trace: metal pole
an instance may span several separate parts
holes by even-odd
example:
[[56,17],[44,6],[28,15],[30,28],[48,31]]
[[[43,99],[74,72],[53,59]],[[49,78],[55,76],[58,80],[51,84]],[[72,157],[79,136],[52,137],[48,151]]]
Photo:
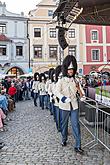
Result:
[[30,70],[30,41],[28,29],[28,19],[27,21],[27,36],[29,47],[28,51],[29,55],[28,59],[29,61],[28,62],[28,66]]

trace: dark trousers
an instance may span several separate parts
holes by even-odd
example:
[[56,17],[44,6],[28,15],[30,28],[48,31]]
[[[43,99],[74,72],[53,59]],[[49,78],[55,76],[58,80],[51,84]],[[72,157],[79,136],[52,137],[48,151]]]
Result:
[[34,93],[34,105],[37,106],[38,93]]
[[75,146],[73,147],[78,148],[82,147],[81,146],[81,136],[80,131],[79,118],[78,109],[69,111],[65,110],[62,110],[62,117],[61,128],[62,126],[61,130],[62,138],[62,142],[66,142],[68,137],[68,125],[69,117],[70,117],[72,128],[72,132],[75,139]]
[[44,109],[45,101],[45,99],[46,95],[41,95],[41,105],[42,109]]

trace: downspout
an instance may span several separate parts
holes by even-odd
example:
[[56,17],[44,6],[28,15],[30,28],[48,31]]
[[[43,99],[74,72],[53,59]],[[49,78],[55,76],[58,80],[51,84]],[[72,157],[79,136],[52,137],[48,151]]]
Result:
[[27,47],[29,48],[28,51],[29,55],[28,60],[28,66],[30,70],[30,42],[29,33],[28,24],[29,18],[27,21],[27,37],[29,46]]

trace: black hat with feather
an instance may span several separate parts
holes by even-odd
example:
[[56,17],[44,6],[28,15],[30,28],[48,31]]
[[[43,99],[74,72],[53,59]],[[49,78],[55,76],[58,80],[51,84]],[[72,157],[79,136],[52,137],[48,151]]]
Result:
[[54,75],[55,77],[55,69],[51,70],[50,78],[52,83],[53,82],[55,81]]
[[50,80],[51,78],[51,73],[54,69],[55,68],[50,68],[48,73],[49,77]]
[[59,77],[60,73],[61,75],[62,70],[62,66],[60,65],[58,65],[55,70],[55,77],[56,83],[58,81]]
[[35,81],[39,81],[39,73],[37,72],[35,73],[34,74],[34,79]]
[[62,66],[62,73],[64,78],[65,76],[68,77],[67,73],[68,69],[73,69],[74,70],[74,74],[73,77],[74,77],[77,71],[77,63],[76,58],[72,55],[68,55],[64,58]]
[[43,79],[45,81],[46,81],[46,77],[44,73],[42,73],[39,75],[40,81],[41,83]]

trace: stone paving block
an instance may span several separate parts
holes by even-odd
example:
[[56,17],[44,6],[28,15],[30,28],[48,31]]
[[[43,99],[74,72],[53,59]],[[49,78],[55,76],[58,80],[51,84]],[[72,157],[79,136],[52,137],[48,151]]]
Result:
[[[8,147],[5,151],[0,150],[0,165],[7,165],[7,164],[12,165],[108,165],[110,161],[110,154],[108,154],[108,152],[102,145],[98,145],[91,149],[89,149],[88,145],[85,149],[84,147],[85,153],[82,157],[82,155],[77,155],[74,151],[73,144],[74,146],[74,139],[72,136],[71,127],[70,129],[71,124],[69,122],[69,134],[67,146],[63,148],[60,143],[61,143],[61,134],[57,132],[54,120],[53,121],[53,116],[50,116],[49,111],[44,110],[43,112],[39,107],[34,107],[33,104],[32,100],[28,101],[18,102],[16,105],[17,109],[13,113],[9,113],[9,117],[13,120],[8,122],[10,123],[7,125],[8,131],[2,134],[0,134],[0,136]],[[89,141],[93,140],[91,136],[83,126],[81,126],[82,138],[82,144],[84,144],[88,141]],[[2,164],[1,163],[2,160]]]

